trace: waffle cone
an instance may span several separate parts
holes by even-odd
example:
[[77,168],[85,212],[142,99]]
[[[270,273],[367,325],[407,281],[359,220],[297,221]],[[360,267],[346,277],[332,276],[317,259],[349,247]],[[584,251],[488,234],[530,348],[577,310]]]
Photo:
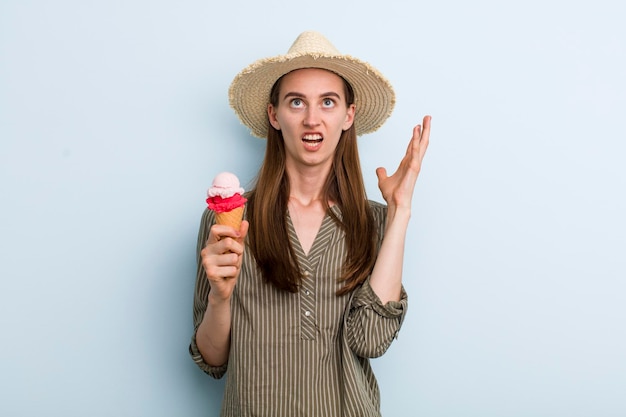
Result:
[[236,230],[239,230],[242,222],[244,209],[245,205],[240,207],[239,207],[227,212],[216,213],[216,223],[222,225],[227,225],[232,227]]

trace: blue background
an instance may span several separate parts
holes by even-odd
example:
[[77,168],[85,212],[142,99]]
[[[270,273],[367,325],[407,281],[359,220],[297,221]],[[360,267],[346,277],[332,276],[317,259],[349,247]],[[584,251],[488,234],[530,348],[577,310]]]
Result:
[[381,386],[383,413],[388,416],[465,417],[538,416],[626,416],[626,255],[625,193],[626,35],[623,5],[617,1],[350,1],[297,2],[112,0],[0,1],[0,243],[0,416],[217,416],[224,384],[201,373],[188,357],[196,236],[206,191],[214,175],[223,170],[237,172],[245,186],[253,180],[264,150],[264,141],[250,137],[228,106],[227,89],[235,73],[256,59],[284,53],[300,31],[311,29],[324,33],[339,50],[369,61],[391,79],[398,97],[396,110],[382,130],[359,139],[369,197],[380,201],[374,168],[396,168],[414,126],[426,113],[434,116],[431,144],[417,188],[406,251],[405,280],[411,307],[398,341],[374,365]]

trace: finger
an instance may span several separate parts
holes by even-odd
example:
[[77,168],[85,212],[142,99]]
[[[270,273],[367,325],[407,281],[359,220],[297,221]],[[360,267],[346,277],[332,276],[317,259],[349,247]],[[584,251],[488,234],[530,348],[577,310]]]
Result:
[[428,115],[424,117],[423,124],[423,129],[421,133],[420,144],[420,159],[422,159],[428,147],[431,127],[431,123],[432,117]]
[[418,157],[417,161],[420,162],[423,158],[429,143],[430,127],[431,116],[426,115],[423,120],[423,125],[416,125],[413,130],[413,135],[406,153],[411,156],[416,156]]
[[247,220],[243,220],[240,227],[239,234],[239,238],[237,238],[237,241],[241,243],[244,241],[249,229],[249,223]]
[[424,119],[424,125],[416,125],[413,129],[413,135],[408,145],[406,155],[400,165],[399,169],[403,167],[407,168],[403,171],[405,175],[402,177],[410,184],[414,184],[417,178],[428,142],[428,138],[430,126],[430,116],[426,116]]
[[[241,256],[244,247],[242,243],[229,237],[225,238],[215,242],[207,241],[207,243],[200,253],[204,262],[219,264],[223,264],[223,261],[215,261],[221,256],[225,254],[231,254],[234,256]],[[237,262],[234,261],[230,263]]]
[[428,115],[424,117],[423,124],[423,128],[421,133],[421,137],[422,141],[424,139],[428,140],[429,138],[431,126],[431,123],[432,117]]
[[243,243],[236,239],[229,237],[220,240],[216,245],[216,253],[220,254],[233,253],[237,255],[241,255],[243,253],[244,247]]
[[216,256],[213,260],[214,264],[219,267],[230,267],[238,265],[240,256],[236,253],[232,252],[227,252]]
[[223,253],[213,253],[206,249],[201,252],[202,260],[202,264],[209,277],[223,277],[234,276],[235,272],[232,271],[239,268],[241,261],[241,255],[231,251]]
[[422,125],[420,124],[419,124],[415,126],[413,130],[413,139],[419,139],[421,136],[422,129]]
[[229,279],[233,279],[237,277],[239,270],[238,266],[229,265],[223,266],[210,265],[205,268],[207,278],[211,281],[221,281]]
[[432,116],[428,115],[426,115],[423,120],[423,124],[424,130],[430,130],[431,120],[432,120]]
[[417,162],[419,162],[419,158],[421,146],[421,138],[423,134],[422,125],[417,124],[413,129],[413,134],[408,144],[406,153],[405,158],[406,162],[409,166],[413,166]]
[[420,139],[421,135],[421,125],[417,124],[413,129],[413,133],[406,150],[406,155],[409,156],[419,144]]
[[388,177],[386,169],[384,167],[380,167],[376,169],[376,174],[378,178],[379,182],[382,181]]
[[230,226],[223,225],[215,224],[211,227],[209,236],[206,243],[214,243],[220,240],[224,239],[228,237],[235,239],[239,238],[239,232]]

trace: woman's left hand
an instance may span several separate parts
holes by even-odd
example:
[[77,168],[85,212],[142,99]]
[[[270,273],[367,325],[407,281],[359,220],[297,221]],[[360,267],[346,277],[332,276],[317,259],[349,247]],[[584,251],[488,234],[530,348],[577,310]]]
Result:
[[378,185],[383,197],[387,203],[390,209],[406,208],[410,209],[414,189],[421,167],[424,156],[428,146],[431,120],[431,116],[425,116],[423,120],[423,125],[418,125],[414,127],[413,134],[405,155],[400,163],[399,167],[393,175],[388,176],[385,168],[381,167],[377,168],[376,172],[378,179]]

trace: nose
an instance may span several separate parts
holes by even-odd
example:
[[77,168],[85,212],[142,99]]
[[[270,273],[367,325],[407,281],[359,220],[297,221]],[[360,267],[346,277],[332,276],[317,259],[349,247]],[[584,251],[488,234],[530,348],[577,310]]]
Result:
[[318,109],[314,106],[310,106],[306,109],[303,122],[305,126],[309,127],[316,126],[320,124],[320,118],[319,109]]

